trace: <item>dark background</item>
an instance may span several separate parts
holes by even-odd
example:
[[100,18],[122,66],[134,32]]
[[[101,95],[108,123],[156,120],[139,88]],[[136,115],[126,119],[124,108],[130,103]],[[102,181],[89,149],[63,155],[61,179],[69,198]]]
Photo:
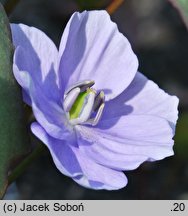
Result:
[[[120,30],[130,41],[138,57],[140,65],[139,70],[146,75],[169,93],[177,95],[180,99],[180,104],[179,108],[180,114],[180,118],[178,122],[177,131],[175,138],[175,156],[157,162],[145,163],[137,169],[133,171],[125,172],[129,181],[128,185],[123,189],[116,191],[97,191],[86,189],[76,184],[69,178],[61,174],[56,168],[48,151],[45,151],[41,157],[35,160],[23,175],[17,180],[17,186],[13,185],[5,198],[24,199],[188,199],[188,33],[178,13],[167,0],[126,0],[121,6],[111,17],[117,24]],[[58,45],[64,28],[69,18],[74,11],[80,11],[84,9],[103,9],[109,4],[109,0],[98,1],[70,0],[21,0],[9,17],[11,22],[18,23],[22,23],[37,27],[42,30]],[[7,0],[1,0],[2,4]]]

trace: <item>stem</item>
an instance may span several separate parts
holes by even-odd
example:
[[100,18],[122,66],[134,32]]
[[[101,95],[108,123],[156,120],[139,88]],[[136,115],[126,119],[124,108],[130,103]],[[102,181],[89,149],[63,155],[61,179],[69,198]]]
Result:
[[19,2],[21,0],[7,0],[5,4],[4,3],[4,8],[8,16],[11,14]]
[[107,11],[110,15],[114,13],[121,5],[124,1],[125,0],[113,0],[110,5],[106,8]]
[[43,151],[45,150],[45,146],[42,144],[37,144],[37,148],[36,146],[35,148],[31,153],[31,154],[26,157],[12,172],[8,177],[8,183],[9,185],[15,181],[26,169],[31,163],[31,162],[39,156],[40,156]]

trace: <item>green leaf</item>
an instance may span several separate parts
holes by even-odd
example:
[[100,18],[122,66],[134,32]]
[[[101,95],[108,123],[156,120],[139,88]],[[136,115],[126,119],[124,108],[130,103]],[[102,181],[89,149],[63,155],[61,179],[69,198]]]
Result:
[[184,113],[180,115],[177,125],[176,133],[175,138],[175,154],[181,158],[182,159],[186,159],[187,161],[188,151],[188,113]]
[[28,152],[29,148],[29,140],[26,129],[26,125],[24,121],[24,116],[22,98],[21,91],[14,78],[12,71],[12,67],[13,47],[11,40],[10,28],[8,19],[3,8],[0,3],[0,198],[2,198],[5,192],[8,185],[8,181],[7,178],[11,168],[14,168],[18,161]]
[[181,16],[187,27],[188,29],[188,0],[169,0],[173,5],[179,12]]

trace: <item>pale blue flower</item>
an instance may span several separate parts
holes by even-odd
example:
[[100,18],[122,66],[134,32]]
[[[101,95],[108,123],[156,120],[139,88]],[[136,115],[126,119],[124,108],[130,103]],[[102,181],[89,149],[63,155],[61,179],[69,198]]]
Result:
[[81,185],[88,188],[113,190],[122,188],[128,183],[123,171],[136,169],[143,161],[155,161],[173,155],[173,139],[177,117],[177,109],[178,101],[177,97],[168,95],[153,82],[137,71],[138,67],[138,61],[127,39],[119,32],[116,24],[111,21],[106,11],[86,11],[82,13],[74,13],[68,23],[62,36],[60,45],[58,50],[52,41],[42,32],[38,29],[21,24],[11,24],[12,32],[15,48],[13,69],[15,77],[23,89],[23,97],[25,102],[31,106],[36,120],[31,126],[32,131],[49,149],[57,168],[64,174],[68,176]]

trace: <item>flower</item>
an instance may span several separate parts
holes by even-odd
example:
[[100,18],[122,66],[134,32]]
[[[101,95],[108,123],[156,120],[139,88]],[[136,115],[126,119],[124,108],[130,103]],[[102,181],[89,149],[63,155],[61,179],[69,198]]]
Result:
[[31,126],[32,132],[48,147],[57,168],[64,174],[68,176],[81,185],[88,188],[113,190],[123,188],[127,183],[127,178],[122,171],[135,169],[145,161],[155,161],[173,155],[173,137],[178,114],[177,109],[178,101],[177,97],[168,95],[153,82],[137,71],[138,61],[127,39],[119,32],[116,24],[111,21],[106,11],[85,11],[81,13],[75,12],[70,19],[63,33],[58,51],[53,42],[42,32],[38,29],[21,24],[12,24],[11,28],[15,47],[13,67],[14,76],[23,89],[23,98],[26,103],[31,106],[36,120]]

